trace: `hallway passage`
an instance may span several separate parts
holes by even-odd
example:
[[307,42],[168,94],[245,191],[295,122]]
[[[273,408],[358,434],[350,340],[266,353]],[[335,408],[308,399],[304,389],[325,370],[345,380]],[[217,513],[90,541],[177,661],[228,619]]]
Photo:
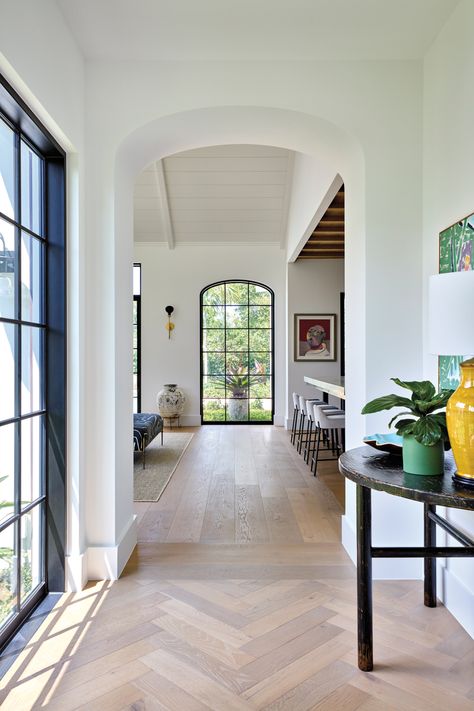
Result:
[[425,609],[421,581],[375,582],[375,671],[364,675],[356,666],[356,638],[355,569],[339,541],[342,488],[335,464],[326,463],[319,479],[314,479],[282,428],[241,426],[195,428],[194,437],[161,499],[155,504],[137,504],[140,542],[119,581],[90,583],[84,592],[64,596],[5,676],[2,711],[46,708],[51,711],[206,711],[238,711],[258,709],[277,711],[471,711],[474,707],[474,643],[444,607]]

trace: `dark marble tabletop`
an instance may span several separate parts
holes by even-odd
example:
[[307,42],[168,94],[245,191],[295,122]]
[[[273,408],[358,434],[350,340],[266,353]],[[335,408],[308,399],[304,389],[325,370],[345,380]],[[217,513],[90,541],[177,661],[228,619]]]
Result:
[[451,452],[446,453],[444,475],[436,476],[424,476],[408,474],[403,471],[401,457],[379,452],[368,446],[363,446],[348,451],[341,455],[339,462],[339,470],[344,476],[360,485],[409,499],[444,506],[474,510],[474,487],[470,488],[458,484],[453,481],[452,477],[456,470]]

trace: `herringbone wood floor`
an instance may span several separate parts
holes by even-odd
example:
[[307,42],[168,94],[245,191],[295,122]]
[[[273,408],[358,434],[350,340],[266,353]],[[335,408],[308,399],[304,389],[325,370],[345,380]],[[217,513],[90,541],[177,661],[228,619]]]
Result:
[[474,643],[442,606],[432,611],[422,606],[422,585],[418,582],[375,583],[375,671],[367,675],[357,670],[355,646],[355,572],[339,541],[341,481],[333,464],[327,464],[316,481],[289,443],[287,433],[278,428],[208,427],[199,429],[160,502],[138,505],[140,544],[118,583],[92,583],[81,594],[65,595],[5,677],[2,708],[23,711],[33,708],[98,711],[185,711],[261,709],[288,711],[403,711],[461,711],[474,709]]

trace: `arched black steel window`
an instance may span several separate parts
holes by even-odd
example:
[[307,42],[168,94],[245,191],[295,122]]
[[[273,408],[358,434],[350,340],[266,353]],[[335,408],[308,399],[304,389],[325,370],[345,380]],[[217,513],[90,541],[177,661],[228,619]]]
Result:
[[274,295],[271,289],[260,283],[243,280],[231,280],[208,285],[201,293],[201,423],[273,423],[274,407],[274,361],[273,357],[274,343],[273,329],[274,321]]

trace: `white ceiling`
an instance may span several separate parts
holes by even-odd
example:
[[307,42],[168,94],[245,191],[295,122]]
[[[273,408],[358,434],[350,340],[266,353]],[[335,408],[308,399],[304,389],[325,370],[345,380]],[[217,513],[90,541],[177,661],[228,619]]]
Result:
[[168,243],[171,248],[175,244],[276,244],[284,246],[285,242],[289,197],[291,189],[293,153],[285,149],[262,146],[231,145],[203,148],[176,154],[148,166],[137,178],[134,195],[134,241]]
[[422,57],[459,0],[56,0],[86,58],[132,60],[193,59],[350,59],[414,59]]

